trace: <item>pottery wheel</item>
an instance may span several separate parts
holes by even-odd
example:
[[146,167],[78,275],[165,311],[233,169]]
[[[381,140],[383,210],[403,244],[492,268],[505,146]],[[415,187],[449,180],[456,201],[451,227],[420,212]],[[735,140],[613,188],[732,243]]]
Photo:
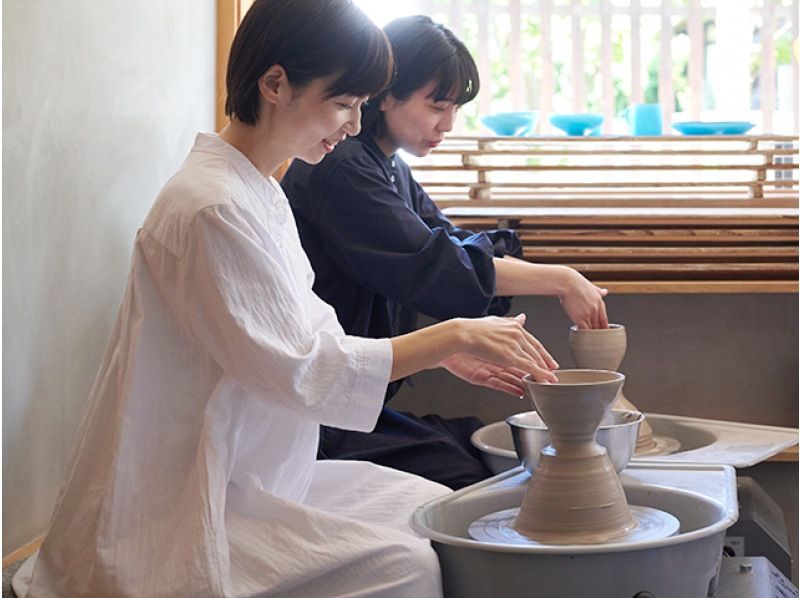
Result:
[[[486,515],[473,522],[469,527],[468,532],[470,537],[478,541],[496,544],[513,544],[529,546],[563,546],[539,542],[520,534],[512,528],[520,508],[511,508]],[[675,535],[679,531],[680,523],[677,518],[666,512],[654,508],[635,505],[629,505],[630,512],[637,524],[636,528],[623,536],[611,539],[603,543],[627,544],[661,539]]]
[[652,440],[653,440],[652,444],[641,449],[635,450],[633,457],[651,456],[668,455],[676,452],[681,449],[681,444],[677,439],[663,436],[653,436]]

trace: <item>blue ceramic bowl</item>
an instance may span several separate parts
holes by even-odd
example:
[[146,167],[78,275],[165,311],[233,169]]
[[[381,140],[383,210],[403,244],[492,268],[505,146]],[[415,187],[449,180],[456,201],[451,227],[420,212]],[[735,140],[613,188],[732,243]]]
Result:
[[482,116],[480,120],[486,126],[499,136],[522,136],[531,134],[538,120],[539,113],[535,111],[522,111],[520,112],[506,112]]
[[553,115],[549,118],[552,125],[571,136],[583,136],[597,129],[604,121],[604,115],[595,113],[584,113],[582,114],[561,114]]
[[686,121],[686,122],[673,123],[672,127],[684,135],[741,135],[747,132],[755,126],[754,122],[736,121],[726,122],[722,121],[718,122]]

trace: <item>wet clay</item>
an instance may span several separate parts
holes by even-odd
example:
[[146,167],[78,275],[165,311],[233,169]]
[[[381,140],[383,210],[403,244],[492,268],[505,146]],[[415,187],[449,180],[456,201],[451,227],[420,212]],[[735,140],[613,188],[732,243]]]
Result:
[[[582,368],[617,371],[624,357],[627,347],[626,327],[618,324],[610,324],[608,329],[580,329],[575,326],[570,327],[569,344],[570,350],[577,367]],[[646,419],[640,424],[635,454],[652,452],[656,446],[652,428]],[[639,411],[620,391],[619,395],[612,409]]]
[[597,431],[604,416],[608,414],[624,382],[624,375],[611,371],[587,370],[561,370],[556,372],[558,383],[537,383],[528,375],[525,379],[526,387],[537,411],[550,429],[552,443],[542,450],[540,460],[532,475],[513,527],[515,531],[536,541],[551,544],[601,543],[629,533],[637,525],[627,504],[622,486],[605,448],[596,443]]

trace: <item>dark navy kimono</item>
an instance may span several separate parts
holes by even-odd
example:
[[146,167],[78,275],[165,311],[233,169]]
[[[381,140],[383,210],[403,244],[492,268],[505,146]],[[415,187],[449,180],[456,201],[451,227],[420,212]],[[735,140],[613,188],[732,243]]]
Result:
[[[367,133],[340,143],[333,152],[315,167],[296,159],[281,182],[291,204],[303,246],[316,273],[314,291],[335,309],[340,322],[347,334],[377,338],[397,336],[415,329],[418,312],[440,320],[456,317],[476,317],[489,314],[504,315],[510,307],[509,298],[495,298],[495,274],[492,259],[507,254],[521,256],[521,244],[514,231],[502,230],[477,233],[453,226],[414,179],[407,164],[397,155],[386,157]],[[328,428],[322,429],[319,458],[361,459],[418,474],[456,489],[491,475],[468,440],[471,433],[483,424],[476,417],[447,420],[435,415],[421,418],[384,407],[375,430],[368,434]],[[393,382],[387,390],[386,401],[396,393],[401,382]]]

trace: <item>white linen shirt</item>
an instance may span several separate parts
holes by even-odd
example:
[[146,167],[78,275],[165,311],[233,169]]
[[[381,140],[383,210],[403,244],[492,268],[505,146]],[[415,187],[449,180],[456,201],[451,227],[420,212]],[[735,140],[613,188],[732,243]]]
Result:
[[[287,200],[276,181],[263,177],[246,157],[214,135],[200,134],[185,163],[162,191],[138,235],[126,292],[77,439],[77,446],[49,530],[30,579],[29,596],[207,596],[255,594],[260,584],[281,584],[289,572],[263,573],[269,554],[250,554],[251,546],[266,542],[278,556],[281,549],[276,525],[287,527],[290,544],[313,529],[343,529],[337,514],[321,516],[315,507],[302,507],[314,474],[319,424],[364,431],[372,430],[380,410],[393,359],[390,340],[345,337],[333,310],[311,291],[313,274],[300,243]],[[416,477],[392,472],[391,477],[409,483],[408,500],[415,501],[413,487],[421,488],[420,503],[447,490]],[[359,543],[350,538],[340,546],[317,547],[348,557]],[[394,537],[394,530],[363,532],[362,551],[373,535]],[[244,590],[232,568],[252,569]],[[368,478],[383,476],[382,469],[370,466]]]

